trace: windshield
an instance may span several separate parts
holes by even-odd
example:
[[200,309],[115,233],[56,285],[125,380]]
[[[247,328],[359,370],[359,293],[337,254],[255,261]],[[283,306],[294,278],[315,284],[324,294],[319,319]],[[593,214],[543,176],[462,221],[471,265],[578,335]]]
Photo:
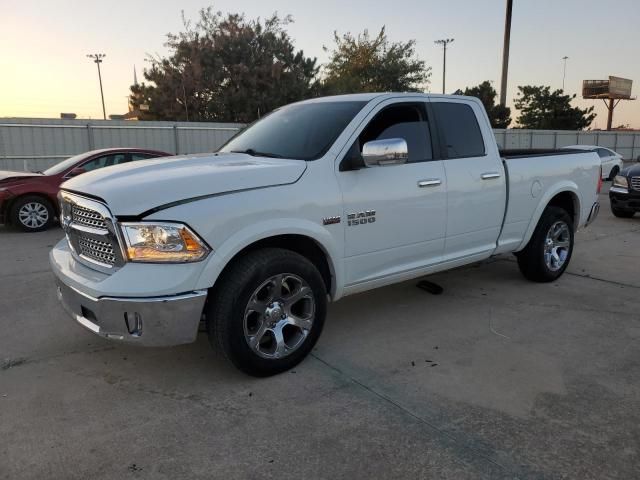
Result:
[[252,125],[231,140],[218,151],[223,152],[240,152],[258,156],[306,160],[315,160],[324,155],[338,136],[367,102],[358,102],[340,101],[297,104],[287,106],[275,111]]
[[48,169],[41,173],[45,175],[56,175],[66,170],[71,167],[86,156],[86,152],[81,154],[73,156],[54,165]]

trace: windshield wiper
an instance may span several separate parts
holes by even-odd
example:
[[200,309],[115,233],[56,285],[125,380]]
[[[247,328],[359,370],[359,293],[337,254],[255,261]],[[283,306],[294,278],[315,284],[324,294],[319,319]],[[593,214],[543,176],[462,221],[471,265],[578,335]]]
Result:
[[259,157],[276,158],[285,158],[281,155],[275,154],[273,153],[256,151],[256,150],[252,148],[247,148],[249,149],[241,150],[235,150],[230,152],[233,153],[240,153],[247,154],[253,156]]

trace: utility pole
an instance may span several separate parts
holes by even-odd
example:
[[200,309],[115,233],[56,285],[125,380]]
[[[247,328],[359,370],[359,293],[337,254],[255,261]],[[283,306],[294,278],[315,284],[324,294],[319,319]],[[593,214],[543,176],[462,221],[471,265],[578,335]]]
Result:
[[453,42],[455,40],[452,38],[448,38],[446,39],[442,39],[434,41],[434,43],[438,45],[442,45],[443,49],[443,72],[442,89],[442,93],[445,94],[446,70],[446,55],[447,45]]
[[566,69],[567,59],[569,59],[569,57],[567,56],[563,56],[562,59],[564,63],[563,68],[563,72],[562,89],[564,93],[565,85]]
[[510,41],[511,21],[513,0],[507,0],[506,4],[505,25],[504,34],[503,55],[502,64],[501,89],[500,94],[500,105],[504,107],[506,104],[507,80]]
[[95,54],[87,54],[87,57],[92,59],[94,63],[96,63],[98,71],[99,79],[100,90],[102,103],[103,115],[103,119],[106,120],[106,113],[104,101],[103,89],[101,77],[100,64],[107,55],[100,53]]

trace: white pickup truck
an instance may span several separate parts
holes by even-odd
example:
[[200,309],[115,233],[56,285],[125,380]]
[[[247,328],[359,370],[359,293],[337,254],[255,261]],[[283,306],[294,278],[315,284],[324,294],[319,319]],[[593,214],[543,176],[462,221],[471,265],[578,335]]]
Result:
[[524,276],[538,282],[554,281],[565,271],[571,257],[575,231],[593,221],[599,209],[600,159],[596,153],[575,151],[499,152],[483,105],[473,97],[386,93],[319,98],[282,107],[248,127],[215,153],[136,162],[77,176],[62,185],[60,219],[67,236],[53,248],[50,257],[62,305],[77,322],[102,337],[139,345],[160,346],[193,342],[203,320],[210,338],[238,368],[252,375],[266,376],[291,368],[307,355],[319,337],[325,319],[327,302],[355,293],[461,266],[512,251]]

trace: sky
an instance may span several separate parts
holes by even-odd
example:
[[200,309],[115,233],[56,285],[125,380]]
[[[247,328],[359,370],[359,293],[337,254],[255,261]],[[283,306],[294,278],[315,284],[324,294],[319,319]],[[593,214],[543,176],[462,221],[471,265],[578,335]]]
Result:
[[[218,0],[214,2],[202,0],[0,0],[0,117],[14,116],[58,118],[61,112],[74,112],[81,118],[103,118],[96,66],[86,55],[90,53],[105,53],[102,74],[107,115],[125,113],[135,64],[140,81],[147,56],[168,53],[164,45],[167,33],[181,31],[181,10],[189,18],[195,19],[200,9],[209,5],[223,12],[243,12],[249,17],[265,17],[275,12],[293,15],[294,23],[287,27],[296,47],[323,63],[328,58],[322,47],[332,45],[333,31],[358,33],[366,29],[375,34],[384,24],[391,41],[417,40],[417,56],[432,67],[430,92],[442,92],[442,49],[433,43],[438,38],[455,38],[447,51],[447,94],[490,79],[499,92],[504,21],[505,0],[396,0],[392,1],[342,0]],[[553,88],[562,88],[563,56],[568,56],[565,85],[566,92],[580,94],[582,79],[605,79],[610,75],[634,79],[633,96],[640,87],[639,36],[640,0],[514,0],[508,86],[508,105],[512,106],[518,85],[549,85]],[[614,125],[627,124],[640,129],[640,101],[620,102],[614,114]],[[596,107],[597,117],[591,128],[606,128],[606,109],[603,102],[577,98],[574,105]]]

